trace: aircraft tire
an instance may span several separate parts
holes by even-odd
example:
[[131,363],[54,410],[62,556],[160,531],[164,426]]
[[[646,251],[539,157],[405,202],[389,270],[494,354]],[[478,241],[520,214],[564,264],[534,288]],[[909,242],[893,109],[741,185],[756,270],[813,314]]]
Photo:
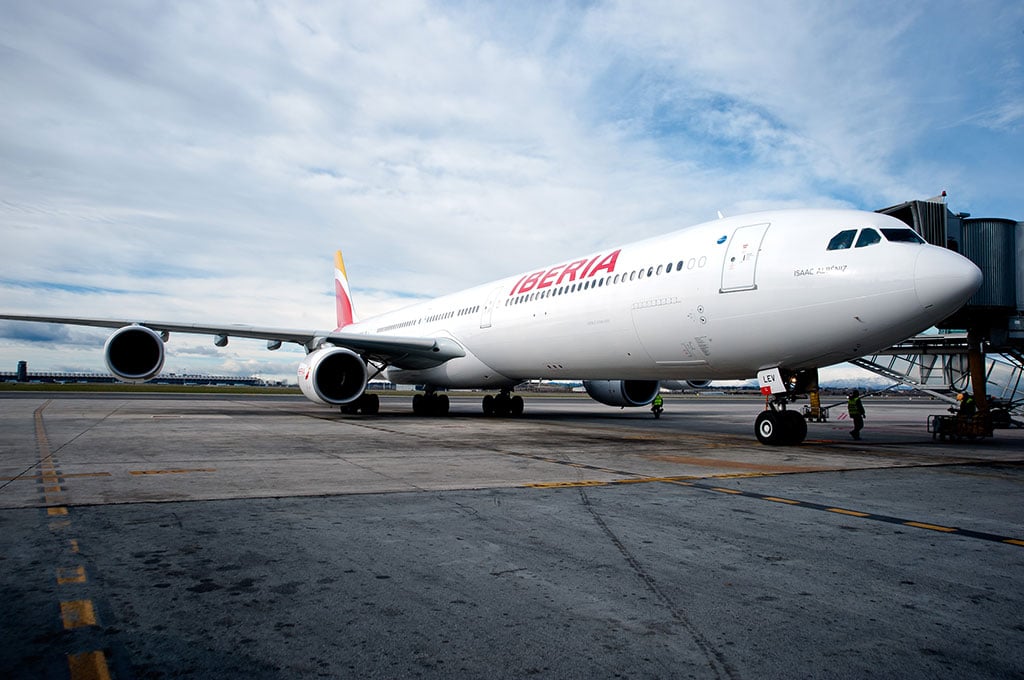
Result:
[[375,394],[364,394],[359,401],[362,414],[367,415],[378,415],[380,406],[379,396]]
[[802,443],[806,437],[807,431],[807,423],[803,416],[797,411],[788,410],[781,413],[781,421],[783,425],[785,441],[783,443],[787,445],[798,445]]
[[517,396],[512,397],[510,404],[510,409],[511,415],[516,416],[521,416],[524,411],[525,405],[524,401],[522,397],[517,395]]
[[501,417],[505,417],[509,415],[511,410],[511,399],[506,395],[502,394],[495,397],[494,408],[495,406],[495,414]]
[[418,415],[424,415],[426,410],[426,399],[425,395],[419,394],[414,394],[412,401],[413,414]]
[[755,433],[759,442],[765,445],[777,446],[784,444],[786,428],[783,421],[776,412],[769,410],[765,410],[758,415],[755,424]]
[[442,416],[449,414],[450,402],[448,395],[444,394],[440,395],[435,395],[434,400],[434,407],[433,411],[435,415]]
[[482,404],[482,409],[485,416],[491,416],[495,414],[495,399],[493,395],[487,395],[483,397]]

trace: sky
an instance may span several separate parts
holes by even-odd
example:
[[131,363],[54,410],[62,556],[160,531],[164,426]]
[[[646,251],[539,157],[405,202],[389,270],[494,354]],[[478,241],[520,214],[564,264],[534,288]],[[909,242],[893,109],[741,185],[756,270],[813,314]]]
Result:
[[[948,192],[951,210],[1024,221],[1024,5],[1018,1],[881,1],[439,2],[412,0],[321,2],[0,1],[0,308],[3,312],[333,328],[333,251],[342,248],[358,314],[363,317],[613,245],[728,215],[781,207],[847,207],[870,210]],[[0,322],[0,371],[27,359],[31,370],[103,371],[103,331]],[[221,350],[209,338],[175,335],[169,344],[165,371],[291,378],[303,352],[297,348],[268,353],[260,342],[236,340]]]

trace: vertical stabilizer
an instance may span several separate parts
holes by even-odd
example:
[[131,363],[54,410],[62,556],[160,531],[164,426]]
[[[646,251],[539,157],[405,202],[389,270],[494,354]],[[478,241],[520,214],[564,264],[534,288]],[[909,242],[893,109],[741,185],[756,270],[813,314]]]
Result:
[[336,298],[337,328],[340,329],[354,322],[355,318],[350,289],[341,251],[340,250],[335,253],[335,269],[334,273]]

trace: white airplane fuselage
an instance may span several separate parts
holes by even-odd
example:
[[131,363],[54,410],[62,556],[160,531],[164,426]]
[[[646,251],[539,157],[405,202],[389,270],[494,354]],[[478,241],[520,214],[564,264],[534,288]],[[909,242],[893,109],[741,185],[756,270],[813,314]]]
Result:
[[[780,366],[795,370],[831,365],[881,349],[927,328],[956,311],[981,283],[980,272],[971,262],[949,250],[924,243],[881,237],[884,230],[910,232],[904,223],[882,214],[839,210],[788,210],[753,214],[718,220],[513,276],[344,327],[346,332],[409,337],[448,337],[466,350],[466,355],[425,370],[388,370],[391,381],[442,388],[510,386],[528,379],[747,379],[764,369]],[[870,244],[829,249],[830,241],[842,231],[872,229],[882,238]]]

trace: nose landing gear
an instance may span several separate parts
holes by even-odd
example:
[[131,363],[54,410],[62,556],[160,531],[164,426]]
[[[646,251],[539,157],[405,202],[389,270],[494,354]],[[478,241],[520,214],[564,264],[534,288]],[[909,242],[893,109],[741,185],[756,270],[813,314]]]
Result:
[[759,442],[766,445],[778,446],[797,445],[803,442],[807,434],[807,421],[799,411],[786,409],[787,404],[794,401],[800,396],[818,389],[817,369],[811,369],[796,371],[784,371],[778,368],[758,373],[763,393],[771,395],[766,404],[766,409],[759,414],[755,421],[755,433]]
[[763,444],[776,446],[787,445],[797,445],[803,442],[807,433],[807,422],[801,413],[795,410],[786,410],[784,402],[781,407],[777,407],[773,399],[769,408],[759,414],[755,422],[755,432],[758,440]]

